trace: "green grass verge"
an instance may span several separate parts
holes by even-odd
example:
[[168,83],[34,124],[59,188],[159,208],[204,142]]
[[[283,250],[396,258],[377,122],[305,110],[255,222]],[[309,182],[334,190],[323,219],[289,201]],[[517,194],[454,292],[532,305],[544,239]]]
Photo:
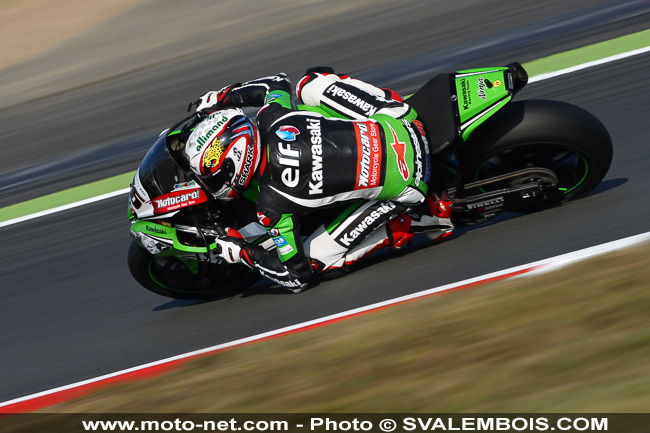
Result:
[[[647,412],[650,407],[650,326],[648,322],[650,277],[650,244],[602,256],[552,273],[527,278],[509,280],[429,297],[320,328],[236,348],[199,358],[164,376],[114,386],[81,399],[50,408],[49,412],[136,412],[192,412],[215,413],[240,412],[319,412],[548,412]],[[219,301],[214,303],[215,311],[227,305]]]
[[609,57],[618,54],[650,46],[650,29],[632,34],[558,54],[528,62],[524,66],[531,77],[541,74],[560,70],[585,63]]
[[0,209],[0,222],[24,216],[87,199],[122,189],[127,188],[133,179],[134,172],[131,172],[76,187],[6,207]]

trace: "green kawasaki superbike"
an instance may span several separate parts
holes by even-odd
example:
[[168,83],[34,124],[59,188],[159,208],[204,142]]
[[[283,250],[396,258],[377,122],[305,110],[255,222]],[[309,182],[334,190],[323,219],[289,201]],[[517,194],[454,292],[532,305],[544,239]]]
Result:
[[[432,154],[432,191],[446,190],[455,202],[454,223],[458,226],[482,223],[504,211],[529,212],[554,206],[583,197],[599,184],[609,169],[612,157],[612,142],[607,130],[600,121],[584,109],[562,102],[547,100],[510,101],[528,83],[527,73],[518,62],[502,67],[474,69],[435,76],[406,101],[417,110],[428,132]],[[272,250],[276,246],[256,219],[254,188],[246,192],[243,198],[229,202],[215,200],[191,174],[181,169],[177,128],[190,129],[201,119],[192,115],[163,132],[142,161],[131,186],[128,215],[134,240],[128,254],[128,265],[133,276],[145,288],[164,296],[187,299],[209,299],[250,286],[260,278],[257,272],[241,264],[233,265],[220,262],[215,253],[215,238],[223,234],[225,226],[235,228],[249,241]],[[326,212],[318,212],[318,217],[304,225],[305,236],[315,230]]]

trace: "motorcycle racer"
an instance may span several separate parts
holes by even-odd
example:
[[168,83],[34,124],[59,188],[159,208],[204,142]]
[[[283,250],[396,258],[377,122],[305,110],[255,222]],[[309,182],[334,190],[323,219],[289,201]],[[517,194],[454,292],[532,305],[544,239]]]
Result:
[[[350,264],[382,247],[399,248],[419,232],[426,232],[434,240],[451,232],[452,201],[445,195],[429,194],[428,183],[430,176],[429,146],[426,132],[415,111],[396,93],[341,74],[337,74],[330,68],[321,67],[309,69],[296,86],[296,95],[306,106],[298,110],[292,105],[291,85],[285,74],[262,78],[208,92],[197,101],[197,110],[206,116],[188,138],[185,148],[185,155],[193,172],[216,199],[230,200],[239,196],[257,180],[259,187],[256,208],[259,221],[267,230],[277,247],[275,252],[245,242],[235,230],[229,229],[228,236],[217,239],[221,258],[230,263],[242,262],[274,281],[297,292],[310,283],[317,274],[346,269]],[[309,213],[348,203],[334,219],[323,224],[303,242],[300,232],[301,219]],[[240,109],[244,107],[261,107],[254,123]]]

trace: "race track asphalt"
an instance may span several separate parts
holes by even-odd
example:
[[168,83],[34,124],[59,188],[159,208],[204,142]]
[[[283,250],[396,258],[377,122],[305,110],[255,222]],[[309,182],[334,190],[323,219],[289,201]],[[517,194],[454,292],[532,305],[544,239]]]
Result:
[[[374,258],[345,278],[328,282],[297,296],[265,284],[229,298],[202,303],[167,299],[145,291],[131,278],[125,263],[130,241],[124,196],[0,229],[0,286],[3,301],[0,307],[0,369],[3,373],[0,402],[137,365],[361,306],[648,231],[650,204],[646,188],[650,186],[648,127],[650,91],[647,83],[650,53],[529,85],[517,98],[558,99],[584,107],[601,119],[611,133],[615,147],[614,162],[603,183],[590,196],[566,206],[526,216],[509,215],[483,227],[459,231],[452,240],[432,247],[421,240],[404,250]],[[199,53],[180,59],[172,49],[169,60],[35,100],[25,101],[0,109],[3,159],[0,163],[0,207],[135,169],[153,135],[183,114],[186,103],[207,89],[283,70],[295,81],[305,67],[323,63],[408,94],[435,72],[508,63],[516,59],[523,62],[647,28],[648,7],[641,1],[516,2],[475,0],[462,7],[439,2],[388,2],[312,20],[281,28],[263,38],[213,50],[202,47]]]

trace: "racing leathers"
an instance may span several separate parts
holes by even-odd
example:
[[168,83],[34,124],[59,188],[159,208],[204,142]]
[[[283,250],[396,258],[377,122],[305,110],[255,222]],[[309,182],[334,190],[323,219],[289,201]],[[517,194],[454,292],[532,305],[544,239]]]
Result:
[[[429,149],[424,127],[417,119],[417,113],[394,92],[381,89],[347,76],[334,74],[329,68],[317,68],[309,71],[296,85],[296,93],[305,105],[293,108],[290,83],[283,74],[259,79],[226,87],[217,93],[220,107],[262,107],[256,115],[262,141],[266,147],[266,159],[260,168],[260,187],[256,207],[259,222],[266,228],[277,248],[273,251],[239,241],[237,251],[243,262],[267,277],[289,288],[305,287],[317,273],[342,267],[383,246],[399,247],[417,232],[437,230],[437,236],[453,229],[447,212],[441,215],[437,196],[426,201],[430,174]],[[324,224],[303,242],[300,232],[301,221],[306,215],[333,206],[340,208],[337,216]],[[451,207],[451,201],[443,196],[441,205]],[[408,214],[418,207],[419,214]]]

